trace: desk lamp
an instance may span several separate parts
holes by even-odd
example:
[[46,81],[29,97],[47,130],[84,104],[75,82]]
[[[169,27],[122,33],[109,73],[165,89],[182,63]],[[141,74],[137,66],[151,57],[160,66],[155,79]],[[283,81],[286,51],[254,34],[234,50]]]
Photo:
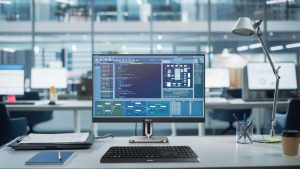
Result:
[[246,36],[252,36],[255,32],[262,46],[264,53],[267,58],[269,62],[276,79],[276,84],[274,94],[273,106],[272,111],[272,118],[271,125],[270,136],[273,137],[275,136],[275,132],[276,118],[275,116],[277,111],[277,107],[278,91],[280,77],[278,73],[280,66],[277,68],[275,68],[274,64],[270,56],[267,48],[263,40],[262,39],[262,32],[260,28],[260,26],[262,22],[262,20],[255,20],[253,21],[249,19],[251,18],[245,17],[240,17],[236,23],[236,24],[232,30],[232,33],[239,35]]

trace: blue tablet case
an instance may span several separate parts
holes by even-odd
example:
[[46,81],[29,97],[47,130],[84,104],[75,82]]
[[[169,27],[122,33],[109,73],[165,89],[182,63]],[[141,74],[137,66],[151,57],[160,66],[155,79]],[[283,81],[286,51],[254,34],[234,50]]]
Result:
[[71,156],[74,152],[73,151],[69,151],[61,152],[61,160],[58,159],[58,152],[56,151],[44,151],[40,152],[34,156],[24,164],[29,165],[61,165],[65,163]]

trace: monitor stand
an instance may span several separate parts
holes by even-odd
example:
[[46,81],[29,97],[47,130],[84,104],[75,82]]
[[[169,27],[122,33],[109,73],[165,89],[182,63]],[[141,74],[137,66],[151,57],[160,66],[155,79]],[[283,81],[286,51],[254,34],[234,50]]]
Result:
[[166,143],[168,142],[168,138],[164,136],[152,136],[153,127],[153,123],[147,122],[145,122],[144,125],[144,135],[146,136],[134,136],[130,137],[129,142],[132,143]]

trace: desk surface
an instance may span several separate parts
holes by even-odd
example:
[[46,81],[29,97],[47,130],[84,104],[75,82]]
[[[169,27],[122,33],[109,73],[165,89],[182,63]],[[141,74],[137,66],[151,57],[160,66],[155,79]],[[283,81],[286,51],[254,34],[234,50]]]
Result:
[[[57,101],[57,105],[48,105],[48,101],[39,101],[35,104],[31,105],[6,105],[7,109],[10,111],[41,111],[62,110],[91,110],[92,108],[92,101],[90,100],[59,100],[61,101]],[[206,109],[217,109],[215,108],[224,109],[233,109],[260,108],[272,108],[273,101],[252,101],[248,102],[244,101],[241,99],[237,99],[227,100],[223,99],[207,98],[205,102]],[[288,103],[288,101],[278,101],[278,107],[283,107],[283,108],[287,107]]]
[[144,144],[130,144],[127,137],[119,138],[108,138],[101,140],[96,140],[92,147],[86,150],[76,150],[70,161],[62,166],[51,166],[47,165],[31,166],[25,166],[25,162],[37,153],[39,151],[15,151],[8,147],[0,148],[0,168],[60,168],[58,167],[67,168],[235,168],[233,167],[242,168],[260,168],[264,167],[279,168],[300,168],[300,155],[293,157],[286,157],[281,154],[281,144],[264,144],[260,143],[246,144],[235,144],[235,137],[231,136],[222,137],[218,136],[204,137],[169,137],[170,142],[166,144],[146,144],[147,145],[187,145],[191,147],[200,158],[200,163],[141,163],[131,164],[127,163],[117,164],[101,164],[99,161],[101,156],[107,151],[110,146],[131,145],[129,146],[142,145],[146,145]]

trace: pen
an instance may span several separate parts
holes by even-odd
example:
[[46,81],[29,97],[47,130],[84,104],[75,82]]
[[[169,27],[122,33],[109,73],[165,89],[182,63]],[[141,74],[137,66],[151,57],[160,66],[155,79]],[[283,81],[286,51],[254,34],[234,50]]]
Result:
[[58,150],[58,158],[61,162],[62,159],[61,150]]
[[[244,125],[246,125],[247,121],[246,120],[246,113],[243,114],[243,119]],[[245,133],[246,128],[245,131],[244,129],[242,133],[244,133],[243,135],[244,135],[244,139],[246,139],[246,135],[245,135],[244,131]],[[244,126],[244,127],[245,127],[246,126]]]
[[[245,130],[242,130],[244,131],[240,134],[239,139],[244,135],[245,136],[247,132],[248,135],[247,131],[252,124],[253,120],[252,120],[247,124],[247,128],[246,126]],[[247,136],[248,137],[250,141],[252,141],[251,137]]]
[[[233,115],[234,119],[236,120],[238,124],[242,129],[244,131],[245,131],[245,130],[244,126],[240,123],[236,115],[234,113]],[[250,136],[249,136],[247,132],[244,132],[244,135],[247,137],[248,137],[249,140],[252,140]]]

